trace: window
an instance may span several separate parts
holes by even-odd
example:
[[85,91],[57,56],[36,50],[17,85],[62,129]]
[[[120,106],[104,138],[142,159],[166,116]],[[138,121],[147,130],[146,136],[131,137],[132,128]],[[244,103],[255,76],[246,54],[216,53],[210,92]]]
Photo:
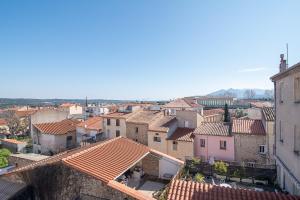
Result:
[[154,136],[153,141],[156,142],[161,142],[161,138],[157,136]]
[[135,129],[135,133],[138,133],[139,130],[137,126]]
[[116,126],[120,126],[120,120],[118,119],[116,119]]
[[72,146],[72,136],[67,136],[66,141],[66,147],[68,148]]
[[267,148],[266,150],[266,145],[260,145],[259,148],[259,153],[262,154],[266,154]]
[[120,135],[120,130],[116,130],[116,137],[119,137]]
[[222,150],[226,150],[226,141],[220,141],[220,149]]
[[107,125],[109,126],[111,123],[110,119],[107,119]]
[[178,143],[177,141],[173,141],[173,150],[176,151],[177,151]]
[[279,121],[279,138],[280,142],[284,143],[283,142],[283,134],[282,136],[283,128],[282,121]]
[[188,121],[184,121],[184,127],[187,128],[189,127],[189,122]]
[[280,102],[278,103],[283,103],[283,85],[284,87],[283,82],[280,82],[279,85],[279,100]]
[[297,155],[298,154],[300,153],[300,128],[295,125],[294,128],[294,151]]
[[295,78],[294,83],[294,95],[295,101],[296,103],[300,103],[300,77],[296,77],[298,78]]
[[205,147],[205,139],[200,139],[200,147]]

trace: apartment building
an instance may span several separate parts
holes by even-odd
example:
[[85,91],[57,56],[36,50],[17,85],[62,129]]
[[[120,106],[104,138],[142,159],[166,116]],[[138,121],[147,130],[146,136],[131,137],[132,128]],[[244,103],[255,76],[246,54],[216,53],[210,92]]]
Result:
[[206,107],[222,107],[222,109],[225,105],[226,103],[229,106],[234,104],[234,101],[236,101],[236,98],[230,97],[222,97],[204,96],[195,97],[195,98],[198,104],[202,105]]
[[279,73],[271,77],[271,79],[274,83],[275,97],[275,112],[276,116],[275,123],[275,156],[277,168],[277,180],[280,187],[288,192],[292,194],[300,195],[300,124],[300,62],[288,68],[283,54],[282,53],[279,68]]

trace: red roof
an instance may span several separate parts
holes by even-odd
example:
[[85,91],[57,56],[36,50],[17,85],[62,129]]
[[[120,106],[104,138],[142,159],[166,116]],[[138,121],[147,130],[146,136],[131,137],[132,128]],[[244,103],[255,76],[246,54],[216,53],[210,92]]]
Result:
[[194,134],[201,135],[222,136],[230,136],[230,127],[229,123],[217,122],[203,122],[200,126],[195,129]]
[[102,124],[103,120],[102,117],[92,117],[85,121],[78,124],[77,126],[80,127],[91,130],[102,130]]
[[28,117],[38,111],[36,110],[19,110],[15,111],[15,113],[19,118]]
[[177,128],[175,131],[168,139],[169,140],[183,141],[188,142],[193,142],[193,131],[196,129],[184,128]]
[[5,119],[0,119],[0,126],[8,125],[7,124],[7,123]]
[[300,200],[299,196],[286,195],[281,193],[269,192],[258,192],[253,190],[237,189],[215,186],[209,184],[190,181],[178,180],[174,180],[171,184],[168,195],[168,200],[274,200]]
[[107,183],[108,182],[115,179],[131,167],[137,162],[150,152],[150,148],[144,145],[135,142],[129,139],[121,137],[116,138],[95,146],[86,150],[69,157],[63,160],[64,163],[73,168],[83,172],[101,180]]
[[208,116],[217,115],[224,114],[224,110],[222,109],[211,109],[209,110],[203,110],[203,114],[204,116]]
[[261,120],[243,119],[235,119],[233,120],[232,131],[234,133],[248,134],[259,135],[264,135],[266,134],[265,131],[263,124]]
[[41,133],[48,134],[58,135],[67,134],[67,133],[76,131],[76,125],[80,122],[76,120],[66,119],[59,122],[44,123],[38,124],[34,124],[34,125]]

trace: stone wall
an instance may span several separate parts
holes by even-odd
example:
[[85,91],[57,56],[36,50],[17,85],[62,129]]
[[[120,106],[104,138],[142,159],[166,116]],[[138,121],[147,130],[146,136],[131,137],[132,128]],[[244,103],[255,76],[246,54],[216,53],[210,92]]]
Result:
[[8,158],[8,160],[10,165],[15,165],[16,163],[18,167],[22,167],[24,166],[32,163],[36,161],[34,161],[18,157],[16,157],[12,155]]
[[145,173],[146,174],[159,177],[159,157],[157,156],[153,156],[155,155],[148,154],[142,161],[142,166]]
[[[127,122],[126,129],[126,137],[138,142],[145,145],[148,145],[148,126],[147,124],[143,124],[131,123]],[[136,128],[138,128],[138,132],[136,132]]]
[[55,200],[83,199],[84,200],[107,199],[111,199],[122,200],[126,198],[129,200],[133,199],[133,198],[123,193],[108,186],[104,183],[90,176],[73,169],[66,166],[61,163],[49,165],[48,166],[38,167],[33,170],[28,171],[19,173],[19,175],[23,180],[26,183],[33,187],[36,199]]

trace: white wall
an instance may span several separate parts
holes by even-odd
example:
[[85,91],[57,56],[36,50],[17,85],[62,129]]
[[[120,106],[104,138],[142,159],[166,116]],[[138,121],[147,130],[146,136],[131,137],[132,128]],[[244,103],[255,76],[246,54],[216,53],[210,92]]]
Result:
[[163,175],[166,174],[172,174],[173,176],[177,173],[181,166],[180,164],[175,161],[172,160],[166,157],[162,157],[159,161],[159,178],[163,178]]

